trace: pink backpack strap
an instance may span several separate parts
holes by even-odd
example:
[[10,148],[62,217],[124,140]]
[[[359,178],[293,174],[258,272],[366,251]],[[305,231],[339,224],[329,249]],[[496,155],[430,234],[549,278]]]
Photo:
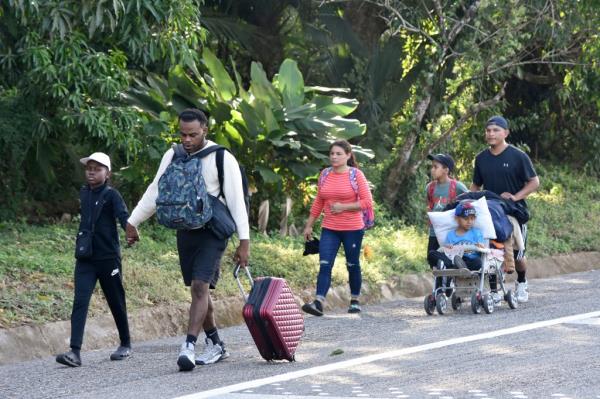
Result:
[[331,172],[334,169],[331,167],[329,167],[324,169],[319,177],[318,182],[318,188],[321,188],[325,181],[327,177]]
[[358,198],[359,195],[359,189],[357,179],[357,169],[353,167],[350,167],[349,178],[350,176],[350,183],[354,192],[355,192]]
[[[365,229],[369,229],[373,227],[375,222],[374,223],[375,216],[373,207],[369,207],[369,208],[361,210],[363,218]],[[357,178],[358,169],[351,166],[349,175],[350,177],[350,182],[353,190],[356,194],[358,200],[360,201],[359,188]]]

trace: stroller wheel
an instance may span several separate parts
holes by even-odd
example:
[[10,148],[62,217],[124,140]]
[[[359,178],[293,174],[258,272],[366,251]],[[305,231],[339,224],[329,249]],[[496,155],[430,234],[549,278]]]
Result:
[[515,292],[511,289],[510,289],[506,292],[505,297],[505,299],[511,309],[516,309],[518,306],[518,302],[516,298]]
[[446,295],[443,293],[437,295],[436,300],[436,307],[437,311],[440,315],[444,315],[447,311],[448,307],[448,301]]
[[482,303],[484,311],[488,314],[489,314],[493,313],[494,309],[494,299],[489,293],[484,295],[482,299],[483,303]]
[[477,291],[472,294],[471,299],[471,308],[473,312],[473,313],[478,314],[481,312],[480,293]]
[[451,299],[451,303],[453,310],[457,311],[460,310],[460,309],[462,305],[462,299],[456,295],[452,295]]
[[436,302],[434,297],[433,294],[429,294],[425,296],[424,301],[424,308],[427,314],[429,315],[433,315],[435,307],[436,307]]

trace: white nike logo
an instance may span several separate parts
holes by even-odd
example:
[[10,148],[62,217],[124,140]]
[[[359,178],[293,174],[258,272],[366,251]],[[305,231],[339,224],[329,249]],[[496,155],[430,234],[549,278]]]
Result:
[[111,276],[113,276],[119,273],[119,270],[118,269],[114,269],[111,273]]

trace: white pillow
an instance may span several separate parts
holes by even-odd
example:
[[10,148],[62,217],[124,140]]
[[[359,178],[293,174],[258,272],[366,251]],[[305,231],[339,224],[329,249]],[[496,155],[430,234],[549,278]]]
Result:
[[[449,231],[456,229],[458,225],[455,218],[455,210],[454,209],[442,212],[427,212],[439,243],[442,245],[445,243],[446,237]],[[474,226],[481,230],[485,239],[495,239],[496,236],[490,212],[489,211],[485,197],[483,197],[478,200],[471,202],[477,212],[476,220]]]

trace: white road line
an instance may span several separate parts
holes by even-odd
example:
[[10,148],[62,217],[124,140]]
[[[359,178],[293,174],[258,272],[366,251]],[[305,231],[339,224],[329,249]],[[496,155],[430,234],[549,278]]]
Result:
[[352,367],[373,362],[446,347],[461,344],[524,332],[565,323],[569,323],[600,316],[600,311],[596,311],[543,321],[525,324],[509,328],[445,340],[422,345],[371,355],[296,371],[240,383],[179,397],[175,399],[196,399],[209,398],[234,392],[258,387],[279,382],[287,381],[309,376]]

